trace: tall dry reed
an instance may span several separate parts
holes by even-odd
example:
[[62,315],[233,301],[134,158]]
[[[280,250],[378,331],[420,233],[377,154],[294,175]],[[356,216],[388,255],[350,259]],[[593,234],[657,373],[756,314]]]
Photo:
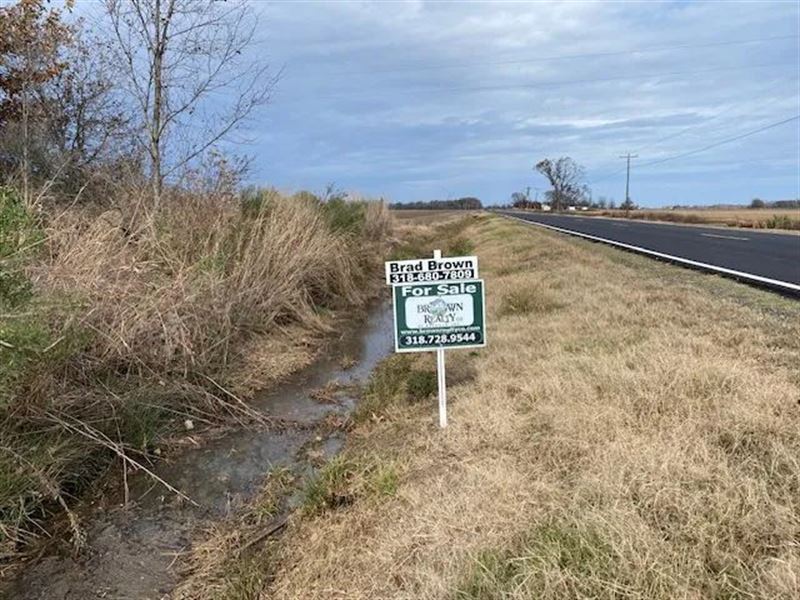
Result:
[[[0,551],[11,553],[27,540],[26,518],[48,503],[68,509],[62,493],[64,484],[79,490],[114,456],[129,466],[145,468],[159,437],[186,416],[210,423],[225,415],[262,419],[231,392],[228,384],[254,347],[282,335],[282,343],[264,348],[308,346],[305,334],[295,339],[281,332],[296,330],[318,335],[327,329],[337,308],[362,306],[376,289],[375,260],[389,228],[388,212],[382,203],[327,205],[308,193],[289,197],[266,189],[248,194],[171,192],[159,212],[148,211],[141,192],[133,189],[104,212],[86,206],[44,211],[36,217],[39,247],[21,266],[30,282],[31,297],[11,308],[0,303],[0,338],[3,342],[0,369]],[[284,375],[299,364],[281,356],[268,356],[268,364]],[[356,216],[354,229],[341,231],[335,225],[340,212]]]

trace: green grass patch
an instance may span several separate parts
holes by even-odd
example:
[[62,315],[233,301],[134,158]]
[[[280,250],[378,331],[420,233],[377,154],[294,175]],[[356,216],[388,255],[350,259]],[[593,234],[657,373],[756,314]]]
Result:
[[353,417],[356,422],[364,421],[375,415],[383,413],[388,406],[395,404],[405,397],[407,378],[411,371],[413,358],[406,354],[395,354],[380,362],[371,375],[363,392],[361,399],[353,413]]
[[341,457],[336,457],[328,463],[313,477],[309,480],[304,491],[303,510],[308,514],[318,514],[328,510],[351,504],[354,499],[353,482],[356,477],[357,466]]
[[52,344],[50,333],[42,323],[27,317],[0,319],[0,409],[6,409],[12,401],[16,392],[31,375],[40,356],[44,350]]
[[358,457],[341,455],[334,458],[323,467],[307,482],[303,494],[302,510],[308,515],[318,515],[327,511],[339,509],[351,505],[359,499],[370,497],[380,497],[393,496],[398,489],[399,477],[394,464],[379,461],[373,457]]
[[0,259],[7,259],[27,255],[34,251],[40,244],[44,237],[42,230],[38,225],[36,217],[25,205],[19,195],[9,188],[0,187]]
[[405,406],[422,401],[430,397],[437,390],[437,380],[436,373],[421,365],[419,359],[408,354],[396,354],[385,359],[376,367],[363,391],[361,399],[352,415],[355,422],[362,422],[371,418],[385,414],[390,407]]
[[127,445],[141,452],[146,453],[152,451],[159,437],[168,428],[167,424],[170,414],[163,406],[130,400],[123,403],[118,415],[118,428],[120,440]]
[[356,235],[360,235],[363,231],[366,220],[366,203],[359,201],[349,201],[344,198],[338,197],[334,197],[323,203],[322,204],[322,211],[332,231],[339,233],[344,233]]
[[25,264],[35,253],[43,240],[44,236],[35,216],[24,204],[18,194],[8,188],[0,187],[0,309],[4,312],[10,309],[18,308],[32,297],[32,285],[24,271]]
[[438,239],[432,239],[431,236],[412,236],[402,241],[389,252],[388,260],[408,260],[429,257],[433,257],[433,250],[440,247]]

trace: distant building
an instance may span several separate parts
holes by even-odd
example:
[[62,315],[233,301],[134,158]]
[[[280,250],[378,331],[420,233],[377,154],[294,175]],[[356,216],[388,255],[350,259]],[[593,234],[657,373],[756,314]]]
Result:
[[550,211],[551,209],[551,205],[549,204],[542,204],[541,209],[541,210],[546,211]]
[[567,207],[568,212],[569,211],[577,211],[576,206],[571,205]]

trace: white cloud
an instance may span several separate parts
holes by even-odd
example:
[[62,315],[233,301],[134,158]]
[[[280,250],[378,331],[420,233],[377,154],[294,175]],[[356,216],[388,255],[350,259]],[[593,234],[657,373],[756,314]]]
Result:
[[[596,177],[617,169],[619,152],[645,147],[647,159],[670,156],[798,113],[798,39],[653,51],[657,48],[797,35],[798,5],[789,3],[483,3],[401,3],[311,2],[301,3],[253,4],[263,15],[264,44],[274,64],[287,66],[275,103],[265,111],[264,142],[255,146],[257,179],[284,187],[320,188],[328,181],[401,200],[423,199],[440,195],[445,187],[456,195],[477,194],[487,200],[504,200],[514,189],[533,182],[532,163],[540,157],[570,153]],[[683,161],[642,172],[636,198],[654,203],[685,201],[686,189],[696,190],[695,201],[746,201],[750,196],[775,197],[797,195],[798,128],[789,125]],[[761,182],[745,169],[725,172],[725,183],[717,175],[724,166],[776,152],[791,158],[781,172]],[[620,182],[611,179],[599,184],[595,194],[611,195]],[[547,60],[554,57],[637,51],[643,52]],[[653,143],[690,127],[695,128],[658,144]]]

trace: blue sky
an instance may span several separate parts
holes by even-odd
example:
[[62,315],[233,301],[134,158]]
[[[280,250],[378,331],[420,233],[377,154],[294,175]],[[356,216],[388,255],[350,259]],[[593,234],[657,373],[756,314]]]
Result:
[[547,184],[531,168],[538,159],[567,155],[584,165],[595,196],[624,198],[624,161],[616,157],[630,150],[641,155],[632,168],[632,198],[642,205],[744,203],[754,197],[778,199],[800,197],[800,120],[694,155],[649,166],[639,166],[703,147],[800,114],[799,55],[800,11],[798,2],[487,3],[382,2],[261,2],[252,4],[262,23],[259,51],[284,72],[272,103],[251,123],[247,133],[252,143],[245,151],[254,157],[251,180],[286,190],[321,190],[329,183],[363,194],[404,201],[477,195],[486,203],[505,202],[512,192],[530,186],[545,189]]
[[[290,192],[301,189],[321,192],[329,183],[357,194],[404,202],[476,195],[487,204],[505,203],[515,190],[546,191],[546,181],[531,168],[539,159],[569,156],[584,166],[594,196],[624,200],[625,176],[623,153],[639,153],[632,166],[631,197],[640,205],[747,203],[755,196],[770,200],[800,197],[800,119],[689,156],[674,158],[800,115],[800,5],[799,1],[631,2],[322,2],[249,0],[259,31],[252,57],[267,61],[282,74],[271,103],[258,111],[229,150],[252,157],[250,182]],[[78,13],[100,5],[81,0]]]

